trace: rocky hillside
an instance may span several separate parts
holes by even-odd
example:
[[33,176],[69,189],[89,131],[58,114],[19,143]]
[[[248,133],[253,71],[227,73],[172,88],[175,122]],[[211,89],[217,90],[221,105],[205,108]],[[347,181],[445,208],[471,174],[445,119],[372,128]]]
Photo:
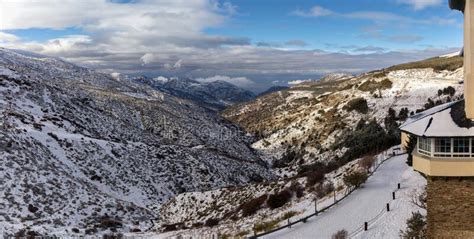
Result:
[[255,98],[255,95],[251,92],[240,88],[224,81],[200,82],[191,79],[183,78],[171,78],[159,77],[155,78],[143,77],[138,77],[131,79],[135,82],[147,85],[155,89],[162,91],[180,98],[191,100],[208,108],[216,110],[220,110],[230,105],[251,100]]
[[4,235],[77,235],[103,233],[113,231],[126,232],[146,230],[152,226],[150,219],[159,219],[158,208],[171,197],[184,192],[208,190],[229,185],[240,185],[268,180],[275,177],[249,145],[253,139],[214,113],[191,102],[124,79],[118,79],[53,58],[0,48],[0,150],[0,231]]
[[389,148],[400,143],[398,127],[407,117],[423,110],[445,102],[462,98],[462,59],[458,57],[438,57],[423,61],[404,64],[355,76],[333,75],[319,81],[305,82],[287,89],[261,96],[251,102],[235,105],[222,112],[224,116],[260,138],[252,147],[264,154],[274,173],[279,175],[279,179],[271,183],[259,183],[246,186],[182,194],[172,199],[160,209],[163,217],[157,230],[162,231],[181,229],[173,235],[209,235],[216,234],[240,237],[253,234],[252,230],[265,231],[285,222],[287,218],[312,211],[315,197],[323,199],[348,190],[344,178],[370,165],[384,150],[392,155],[393,149]]
[[241,126],[246,130],[260,136],[261,140],[254,144],[255,148],[273,153],[280,152],[268,158],[270,161],[278,159],[290,149],[299,152],[300,164],[316,160],[326,152],[334,150],[361,120],[367,122],[373,119],[382,127],[387,130],[387,122],[402,121],[408,116],[437,104],[459,98],[462,94],[462,59],[458,57],[438,57],[419,62],[409,63],[351,77],[345,75],[327,78],[314,82],[307,82],[294,86],[289,89],[262,96],[250,102],[236,105],[225,110],[222,116]]

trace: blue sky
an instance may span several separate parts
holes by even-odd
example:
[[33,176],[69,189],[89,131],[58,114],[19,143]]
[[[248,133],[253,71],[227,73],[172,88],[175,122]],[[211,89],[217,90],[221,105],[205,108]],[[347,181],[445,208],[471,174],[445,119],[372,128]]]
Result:
[[[408,4],[395,0],[384,0],[380,1],[368,0],[331,0],[309,1],[302,0],[284,1],[260,0],[257,5],[254,1],[243,0],[234,2],[238,7],[238,12],[226,28],[211,29],[206,31],[211,34],[220,34],[236,36],[245,36],[250,38],[254,44],[259,42],[274,43],[283,43],[290,40],[297,39],[304,40],[308,45],[304,48],[315,48],[333,51],[348,50],[343,46],[360,45],[358,46],[369,45],[393,50],[410,48],[437,47],[459,47],[462,43],[462,15],[457,12],[451,11],[447,6],[447,1],[434,1],[432,5],[428,4],[421,9],[415,9],[414,4]],[[299,16],[297,12],[310,12],[315,5],[334,13],[323,16]],[[377,21],[372,15],[378,14],[392,14],[396,17],[403,17],[409,19],[405,22],[396,20],[390,21]],[[429,24],[430,19],[434,22],[437,18],[452,21],[451,23],[439,24]],[[357,12],[367,14],[358,18],[343,16]],[[428,21],[424,24],[408,21],[410,20]],[[374,33],[382,34],[387,37],[374,35]]]
[[455,51],[462,46],[462,14],[449,10],[447,0],[322,0],[316,1],[294,0],[231,0],[227,1],[209,0],[116,0],[112,2],[104,0],[64,1],[43,0],[39,1],[1,1],[0,6],[0,46],[27,50],[64,58],[70,61],[104,71],[155,76],[221,79],[258,92],[272,85],[285,85],[292,80],[316,79],[327,73],[336,72],[358,73],[408,61],[412,61]]

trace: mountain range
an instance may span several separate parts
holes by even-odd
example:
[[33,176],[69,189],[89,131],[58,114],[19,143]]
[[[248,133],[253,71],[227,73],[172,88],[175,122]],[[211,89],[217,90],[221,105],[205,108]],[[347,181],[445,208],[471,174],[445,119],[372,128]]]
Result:
[[149,86],[155,89],[177,97],[190,100],[214,110],[221,110],[230,105],[251,100],[255,98],[255,94],[251,92],[238,87],[230,83],[223,81],[201,82],[187,78],[180,78],[174,77],[170,78],[160,77],[152,78],[143,76],[132,78],[133,82],[144,84]]
[[[399,144],[392,129],[409,115],[441,103],[461,98],[462,57],[440,57],[399,65],[354,76],[343,74],[331,74],[318,81],[309,81],[287,88],[273,89],[259,96],[221,81],[205,83],[189,79],[134,77],[116,77],[72,64],[63,60],[26,52],[0,48],[0,108],[2,117],[0,131],[0,230],[4,236],[65,235],[100,235],[116,231],[134,234],[142,232],[155,233],[184,229],[183,233],[206,235],[208,231],[244,236],[250,233],[254,225],[265,220],[281,221],[281,215],[310,205],[324,183],[311,184],[312,177],[324,169],[323,177],[333,185],[331,190],[344,188],[341,175],[358,167],[357,161],[366,153],[379,153],[379,146]],[[269,195],[286,198],[284,204],[274,208]]]

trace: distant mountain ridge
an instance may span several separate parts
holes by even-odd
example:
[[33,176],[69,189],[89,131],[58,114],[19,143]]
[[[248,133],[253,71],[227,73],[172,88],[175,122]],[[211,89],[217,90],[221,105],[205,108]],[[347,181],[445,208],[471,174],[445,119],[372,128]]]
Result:
[[258,97],[268,94],[275,92],[280,91],[287,89],[289,89],[289,87],[287,86],[273,86],[264,91],[258,94],[257,97]]
[[147,85],[153,88],[181,98],[190,100],[209,108],[219,110],[231,105],[251,100],[255,98],[255,94],[247,90],[238,87],[230,83],[223,81],[201,82],[187,78],[181,78],[173,77],[169,78],[161,77],[153,78],[143,76],[132,78],[133,82]]

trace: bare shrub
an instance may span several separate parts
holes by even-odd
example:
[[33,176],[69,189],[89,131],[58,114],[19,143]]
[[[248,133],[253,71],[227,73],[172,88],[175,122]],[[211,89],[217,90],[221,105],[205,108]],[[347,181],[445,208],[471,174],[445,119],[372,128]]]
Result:
[[247,202],[243,203],[240,207],[240,208],[242,211],[242,215],[245,217],[255,214],[262,206],[265,202],[268,196],[266,194],[259,197],[255,198],[252,199]]
[[364,157],[359,161],[359,166],[360,166],[364,169],[365,169],[368,174],[370,171],[370,170],[374,164],[376,158],[372,155],[368,155]]
[[297,198],[300,198],[304,196],[304,189],[298,181],[293,181],[289,188],[289,190],[290,190],[296,194]]
[[329,194],[335,190],[334,184],[332,182],[328,182],[326,183],[322,183],[318,185],[315,189],[315,193],[317,197],[318,198],[322,198]]
[[424,191],[415,194],[412,199],[412,203],[421,208],[426,210],[427,208],[427,196],[426,189],[422,190]]
[[338,231],[334,234],[333,234],[331,238],[334,239],[344,239],[348,238],[348,233],[347,231],[343,229],[344,230],[340,230]]

